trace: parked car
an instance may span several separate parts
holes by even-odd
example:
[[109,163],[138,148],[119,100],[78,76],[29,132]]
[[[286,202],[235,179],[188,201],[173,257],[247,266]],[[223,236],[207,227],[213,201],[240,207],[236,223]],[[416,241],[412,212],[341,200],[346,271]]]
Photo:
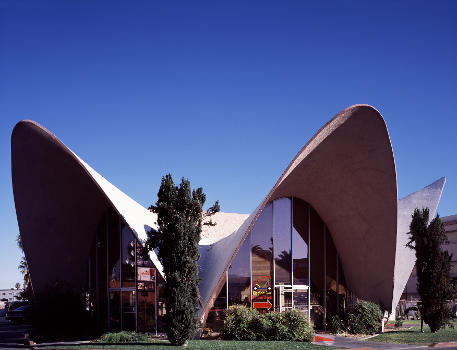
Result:
[[10,320],[13,323],[20,323],[29,322],[31,319],[32,310],[32,306],[30,304],[26,304],[18,307],[13,310],[9,310],[6,314],[6,320]]
[[5,308],[7,312],[10,311],[12,311],[17,308],[24,305],[31,304],[27,301],[25,300],[21,300],[19,301],[15,301],[7,303]]

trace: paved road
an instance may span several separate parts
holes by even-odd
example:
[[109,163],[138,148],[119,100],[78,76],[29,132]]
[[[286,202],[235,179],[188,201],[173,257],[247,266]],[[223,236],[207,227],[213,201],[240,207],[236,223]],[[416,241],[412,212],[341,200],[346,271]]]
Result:
[[30,333],[30,325],[26,325],[22,324],[15,325],[10,322],[3,317],[0,317],[0,347],[2,347],[2,344],[25,344],[25,335]]
[[426,349],[441,350],[453,350],[457,349],[456,343],[449,343],[436,346],[424,345],[421,346],[417,345],[397,344],[378,342],[374,342],[359,340],[347,337],[330,335],[331,334],[318,334],[322,337],[329,340],[317,342],[314,344],[335,346],[339,349],[346,349],[369,350],[422,350]]

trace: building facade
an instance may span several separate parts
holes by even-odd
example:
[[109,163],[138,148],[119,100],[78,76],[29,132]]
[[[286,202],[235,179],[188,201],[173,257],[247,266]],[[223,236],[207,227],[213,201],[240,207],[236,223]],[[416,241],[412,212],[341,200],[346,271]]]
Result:
[[20,296],[20,295],[23,290],[24,289],[0,289],[0,301],[5,301],[10,302],[17,301]]
[[[309,314],[317,327],[324,328],[332,316],[358,298],[375,302],[388,313],[395,309],[414,265],[414,256],[402,243],[407,240],[408,220],[415,207],[428,207],[434,217],[445,182],[444,178],[405,198],[398,200],[395,164],[388,131],[382,116],[372,106],[356,105],[343,110],[328,122],[298,153],[267,195],[250,215],[218,213],[212,219],[216,225],[204,225],[200,249],[199,272],[199,318],[208,325],[217,326],[221,311],[231,305],[242,304],[262,311],[297,309]],[[116,330],[161,331],[165,309],[163,299],[164,270],[154,250],[145,256],[141,253],[143,241],[157,229],[157,217],[111,184],[47,130],[31,120],[17,123],[12,135],[12,178],[17,217],[25,253],[27,257],[34,291],[42,291],[57,283],[87,294],[88,306],[101,330]]]

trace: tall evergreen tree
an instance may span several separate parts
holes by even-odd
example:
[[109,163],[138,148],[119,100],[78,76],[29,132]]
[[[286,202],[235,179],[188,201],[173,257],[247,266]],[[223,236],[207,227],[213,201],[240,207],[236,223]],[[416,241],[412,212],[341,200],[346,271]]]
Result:
[[192,191],[189,181],[183,178],[179,186],[175,186],[170,173],[162,178],[161,184],[158,194],[158,200],[154,208],[158,215],[158,232],[151,236],[147,243],[147,248],[157,247],[158,255],[163,264],[165,277],[166,331],[169,341],[175,345],[184,345],[194,334],[197,323],[198,293],[198,273],[199,245],[201,230],[202,208],[206,198],[201,187]]
[[421,299],[421,303],[419,308],[423,322],[429,325],[431,331],[435,332],[448,323],[451,317],[451,311],[446,302],[453,299],[454,289],[453,282],[450,276],[451,261],[451,257],[448,252],[441,249],[441,245],[447,242],[447,238],[443,224],[438,214],[428,225],[429,215],[429,208],[420,210],[415,208],[410,226],[410,237],[407,246],[415,250],[416,256],[416,266],[418,281],[417,288]]

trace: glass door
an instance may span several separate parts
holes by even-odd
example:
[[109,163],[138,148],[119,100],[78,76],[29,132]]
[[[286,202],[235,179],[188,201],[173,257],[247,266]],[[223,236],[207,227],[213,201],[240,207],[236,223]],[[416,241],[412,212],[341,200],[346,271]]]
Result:
[[308,292],[308,288],[306,287],[300,287],[298,288],[294,287],[293,292],[293,308],[301,311],[307,314],[308,314],[309,307]]
[[282,312],[289,309],[290,311],[293,307],[293,291],[291,287],[289,286],[284,286],[280,285],[275,287],[275,309],[279,311],[280,312]]

